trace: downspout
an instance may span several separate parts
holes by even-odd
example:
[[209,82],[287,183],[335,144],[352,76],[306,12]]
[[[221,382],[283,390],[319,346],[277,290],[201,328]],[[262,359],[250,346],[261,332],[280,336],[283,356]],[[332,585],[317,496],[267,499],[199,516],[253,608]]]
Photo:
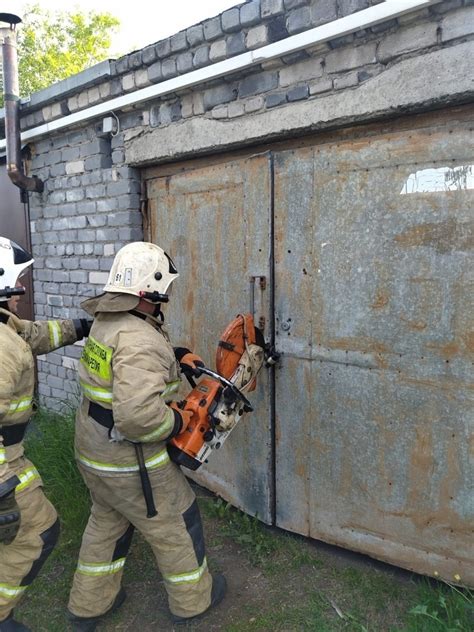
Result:
[[0,28],[0,39],[2,52],[3,86],[5,117],[6,161],[8,175],[13,184],[23,190],[42,193],[44,189],[44,182],[35,176],[29,177],[24,173],[21,155],[20,123],[19,110],[20,104],[19,89],[16,31],[16,24],[22,21],[16,14],[0,13],[0,22],[7,22],[11,26]]

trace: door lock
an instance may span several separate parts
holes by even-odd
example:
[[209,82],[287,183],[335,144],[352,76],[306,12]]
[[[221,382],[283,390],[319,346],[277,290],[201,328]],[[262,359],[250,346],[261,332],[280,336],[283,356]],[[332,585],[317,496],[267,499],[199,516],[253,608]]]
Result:
[[[250,301],[249,310],[258,324],[258,328],[264,333],[266,323],[266,319],[264,315],[265,309],[265,305],[263,293],[266,290],[267,282],[266,276],[258,275],[249,277]],[[257,284],[259,291],[259,305],[256,307],[256,288]]]

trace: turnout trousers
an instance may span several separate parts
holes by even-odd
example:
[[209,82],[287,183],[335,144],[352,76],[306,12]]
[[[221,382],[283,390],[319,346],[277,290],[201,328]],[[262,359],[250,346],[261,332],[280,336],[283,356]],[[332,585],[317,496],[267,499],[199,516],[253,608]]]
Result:
[[53,506],[45,496],[40,486],[33,489],[26,489],[16,496],[21,513],[21,523],[19,531],[14,541],[8,545],[0,544],[0,621],[5,620],[20,600],[25,590],[32,582],[56,544],[59,534],[59,523],[56,512]]
[[147,518],[145,503],[138,474],[131,476],[101,476],[79,465],[83,477],[90,491],[92,502],[91,514],[84,533],[68,607],[69,611],[80,617],[95,617],[106,613],[111,607],[120,588],[124,565],[135,527],[140,531],[151,547],[166,587],[170,611],[177,616],[190,617],[202,613],[209,607],[211,599],[212,578],[207,568],[201,519],[195,496],[183,474],[174,463],[170,462],[158,471],[149,471],[157,513],[154,518]]

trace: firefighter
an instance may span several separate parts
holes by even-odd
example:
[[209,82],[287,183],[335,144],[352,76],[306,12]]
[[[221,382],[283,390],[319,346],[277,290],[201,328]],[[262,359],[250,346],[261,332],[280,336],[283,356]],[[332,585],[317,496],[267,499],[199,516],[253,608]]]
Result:
[[167,591],[173,623],[187,622],[221,601],[226,590],[225,578],[221,575],[211,576],[207,567],[202,525],[195,496],[182,472],[169,458],[165,442],[186,429],[191,413],[176,410],[167,404],[180,385],[180,369],[195,371],[201,360],[184,348],[176,349],[177,360],[163,322],[162,305],[169,301],[169,290],[178,273],[170,257],[158,245],[134,241],[117,252],[103,295],[84,301],[82,307],[95,318],[79,366],[79,378],[84,398],[77,415],[75,448],[79,469],[90,491],[92,502],[91,514],[83,538],[68,607],[74,631],[94,631],[100,617],[121,605],[125,597],[121,584],[123,568],[135,528],[141,532],[152,548]]
[[53,549],[59,535],[59,525],[55,509],[43,494],[41,478],[34,465],[23,456],[23,439],[33,408],[33,397],[35,380],[34,355],[42,354],[76,341],[86,335],[89,326],[86,320],[56,320],[32,322],[20,319],[17,315],[19,297],[26,292],[18,279],[33,262],[31,255],[11,240],[0,236],[0,632],[15,632],[28,631],[27,627],[13,619],[13,610]]

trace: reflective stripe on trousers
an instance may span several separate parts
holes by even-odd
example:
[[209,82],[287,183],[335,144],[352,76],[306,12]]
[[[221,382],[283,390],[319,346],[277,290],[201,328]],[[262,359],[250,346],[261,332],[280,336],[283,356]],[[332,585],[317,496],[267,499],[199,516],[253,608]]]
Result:
[[85,575],[97,577],[102,576],[110,575],[115,573],[122,569],[127,558],[123,557],[110,563],[86,563],[79,560],[77,567],[77,572]]
[[172,584],[193,584],[198,582],[201,578],[207,568],[207,560],[205,557],[201,566],[194,570],[189,572],[173,575],[165,575],[164,578],[165,581]]
[[59,535],[59,522],[54,508],[45,496],[41,488],[31,484],[35,479],[33,468],[29,467],[17,475],[21,477],[24,493],[18,494],[17,499],[21,515],[20,529],[17,536],[13,542],[7,546],[0,545],[0,622],[7,618],[18,604],[28,586],[32,583],[49,555],[52,551]]
[[0,585],[0,595],[8,599],[14,599],[20,595],[26,590],[27,586],[18,586],[2,583]]

